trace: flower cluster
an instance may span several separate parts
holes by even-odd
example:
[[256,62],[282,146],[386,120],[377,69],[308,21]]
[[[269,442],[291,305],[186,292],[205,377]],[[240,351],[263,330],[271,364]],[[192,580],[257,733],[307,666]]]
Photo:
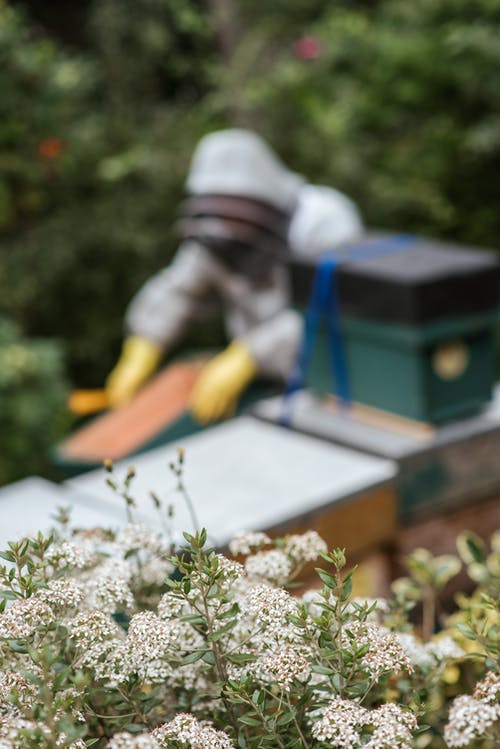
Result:
[[439,664],[443,665],[452,660],[463,658],[465,654],[461,647],[449,636],[444,636],[434,640],[425,643],[420,640],[413,634],[409,632],[397,633],[397,637],[403,651],[413,666],[425,670],[435,666]]
[[115,735],[112,740],[108,742],[107,749],[169,749],[173,747],[183,747],[183,749],[235,749],[228,735],[222,731],[217,730],[207,721],[199,722],[193,714],[183,713],[178,713],[171,721],[160,726],[149,733],[144,733],[136,735],[125,732],[121,732]]
[[[351,573],[345,571],[346,559],[342,549],[328,553],[322,539],[314,532],[271,540],[263,533],[241,535],[231,549],[246,558],[240,563],[206,547],[206,533],[184,534],[188,545],[170,559],[160,535],[138,524],[131,524],[119,533],[92,531],[50,540],[40,537],[12,545],[4,557],[13,566],[0,569],[6,599],[0,615],[0,749],[82,749],[93,742],[100,749],[234,749],[238,746],[306,746],[310,749],[409,749],[413,746],[419,710],[436,726],[444,723],[447,695],[443,684],[473,668],[479,680],[472,695],[458,695],[452,703],[444,736],[450,749],[461,748],[480,738],[492,749],[498,736],[500,678],[494,669],[483,677],[477,661],[467,660],[452,628],[428,637],[408,620],[409,604],[400,594],[395,599],[358,599],[351,596]],[[294,582],[300,569],[320,556],[329,568],[320,570],[322,589],[297,593]],[[485,641],[490,662],[495,662],[495,630]],[[428,732],[428,749],[440,747]],[[426,596],[430,594],[428,580],[423,576]],[[472,627],[461,628],[473,637]]]
[[454,700],[448,715],[448,722],[445,728],[444,737],[448,746],[453,749],[468,746],[471,742],[488,736],[492,728],[500,718],[500,674],[490,671],[481,682],[476,685],[473,695],[460,695]]
[[267,551],[262,551],[247,558],[245,564],[245,569],[246,573],[250,578],[269,581],[276,585],[282,585],[286,583],[292,574],[293,566],[292,561],[285,552],[279,549],[274,549]]
[[378,678],[383,674],[404,671],[410,673],[414,670],[410,660],[402,648],[398,635],[384,627],[371,622],[355,621],[343,635],[343,643],[345,648],[366,648],[366,653],[362,656],[361,665],[372,677]]
[[[313,722],[312,733],[315,738],[322,742],[327,742],[338,749],[389,749],[411,749],[412,732],[417,728],[417,722],[415,716],[409,711],[393,703],[387,703],[374,710],[369,710],[352,701],[336,697],[324,709],[321,718]],[[367,743],[363,737],[365,727],[370,729],[370,738]]]
[[47,554],[47,560],[51,562],[55,567],[61,568],[66,567],[80,569],[84,569],[93,565],[95,561],[95,551],[93,542],[82,539],[78,542],[63,541],[51,547]]
[[46,602],[35,597],[26,599],[16,600],[0,617],[0,638],[7,639],[18,640],[22,639],[27,640],[34,636],[38,628],[42,628],[48,625],[54,618],[54,613],[52,609]]
[[[274,542],[265,534],[260,532],[246,533],[236,536],[229,544],[230,551],[234,554],[247,555],[245,562],[245,571],[249,578],[268,582],[278,586],[286,584],[289,580],[293,579],[306,563],[316,560],[327,551],[327,545],[316,531],[309,531],[303,534],[294,534]],[[274,548],[264,550],[262,547],[270,545],[274,544]],[[255,554],[251,554],[255,549],[259,550]]]
[[256,549],[258,549],[271,543],[270,537],[266,534],[262,532],[240,532],[229,542],[229,551],[234,555],[249,555]]
[[0,715],[3,713],[10,717],[19,715],[19,710],[12,698],[14,695],[19,706],[28,705],[33,702],[37,694],[35,686],[22,675],[13,671],[4,671],[0,673]]
[[234,749],[232,742],[228,735],[222,731],[218,731],[211,725],[205,721],[203,722],[198,721],[193,715],[185,713],[178,713],[174,719],[154,730],[152,734],[157,741],[160,747],[167,747],[169,744],[174,743],[194,749]]

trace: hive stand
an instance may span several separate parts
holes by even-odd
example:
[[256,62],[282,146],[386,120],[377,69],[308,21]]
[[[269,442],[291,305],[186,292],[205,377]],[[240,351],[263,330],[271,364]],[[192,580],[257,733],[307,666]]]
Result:
[[[222,548],[240,530],[260,530],[279,535],[315,529],[324,537],[330,547],[346,547],[351,562],[371,551],[388,548],[394,544],[397,531],[395,481],[397,466],[393,461],[376,458],[308,436],[279,428],[248,416],[244,416],[184,439],[178,444],[186,451],[185,479],[200,525],[207,528],[211,542]],[[182,497],[174,491],[175,479],[169,471],[168,464],[176,461],[176,445],[171,444],[134,457],[133,462],[136,473],[130,492],[137,502],[137,518],[148,523],[159,523],[149,494],[153,489],[164,501],[174,504],[174,521],[177,531],[193,529],[191,516]],[[121,502],[106,484],[106,472],[101,469],[68,480],[65,485],[96,500]],[[130,461],[122,461],[114,467],[118,477],[125,475]]]
[[[398,468],[397,484],[400,522],[405,525],[500,494],[500,388],[496,388],[494,401],[476,416],[452,422],[438,428],[397,418],[365,408],[339,409],[331,398],[321,398],[307,391],[298,392],[287,407],[291,425],[294,430],[397,462]],[[261,418],[272,422],[279,421],[283,412],[283,402],[280,397],[262,401],[254,407],[253,413]]]

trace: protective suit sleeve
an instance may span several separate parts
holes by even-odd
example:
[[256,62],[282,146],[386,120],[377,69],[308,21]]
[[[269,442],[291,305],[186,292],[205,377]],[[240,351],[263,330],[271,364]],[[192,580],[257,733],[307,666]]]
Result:
[[169,350],[182,335],[188,324],[198,316],[204,300],[214,283],[212,266],[204,248],[194,242],[185,242],[179,249],[171,264],[147,281],[132,300],[126,312],[125,325],[127,334],[140,337],[152,341],[164,350]]
[[298,350],[302,332],[302,317],[295,311],[288,308],[278,313],[272,318],[252,328],[238,338],[244,344],[255,363],[258,374],[265,377],[276,378],[286,381],[292,370]]

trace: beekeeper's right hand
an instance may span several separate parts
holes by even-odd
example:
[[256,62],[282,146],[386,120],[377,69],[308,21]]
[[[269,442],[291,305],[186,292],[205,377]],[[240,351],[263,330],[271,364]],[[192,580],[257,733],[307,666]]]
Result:
[[147,339],[137,336],[131,336],[125,340],[120,357],[116,365],[106,380],[106,395],[110,407],[115,408],[125,404],[145,382],[157,368],[162,355],[162,350],[157,344]]

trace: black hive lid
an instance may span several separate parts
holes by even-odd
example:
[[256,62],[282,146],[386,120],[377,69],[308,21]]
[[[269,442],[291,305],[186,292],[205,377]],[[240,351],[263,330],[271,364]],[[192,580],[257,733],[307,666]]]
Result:
[[[370,233],[358,242],[340,248],[334,255],[343,260],[336,271],[341,312],[354,317],[382,322],[421,323],[439,318],[483,313],[494,309],[500,303],[500,265],[497,253],[419,238],[402,241],[399,249],[396,235]],[[315,262],[295,258],[292,262],[292,275],[295,299],[299,303],[306,302],[314,274]],[[353,255],[360,258],[353,262],[348,259]],[[387,241],[387,252],[383,247]]]

